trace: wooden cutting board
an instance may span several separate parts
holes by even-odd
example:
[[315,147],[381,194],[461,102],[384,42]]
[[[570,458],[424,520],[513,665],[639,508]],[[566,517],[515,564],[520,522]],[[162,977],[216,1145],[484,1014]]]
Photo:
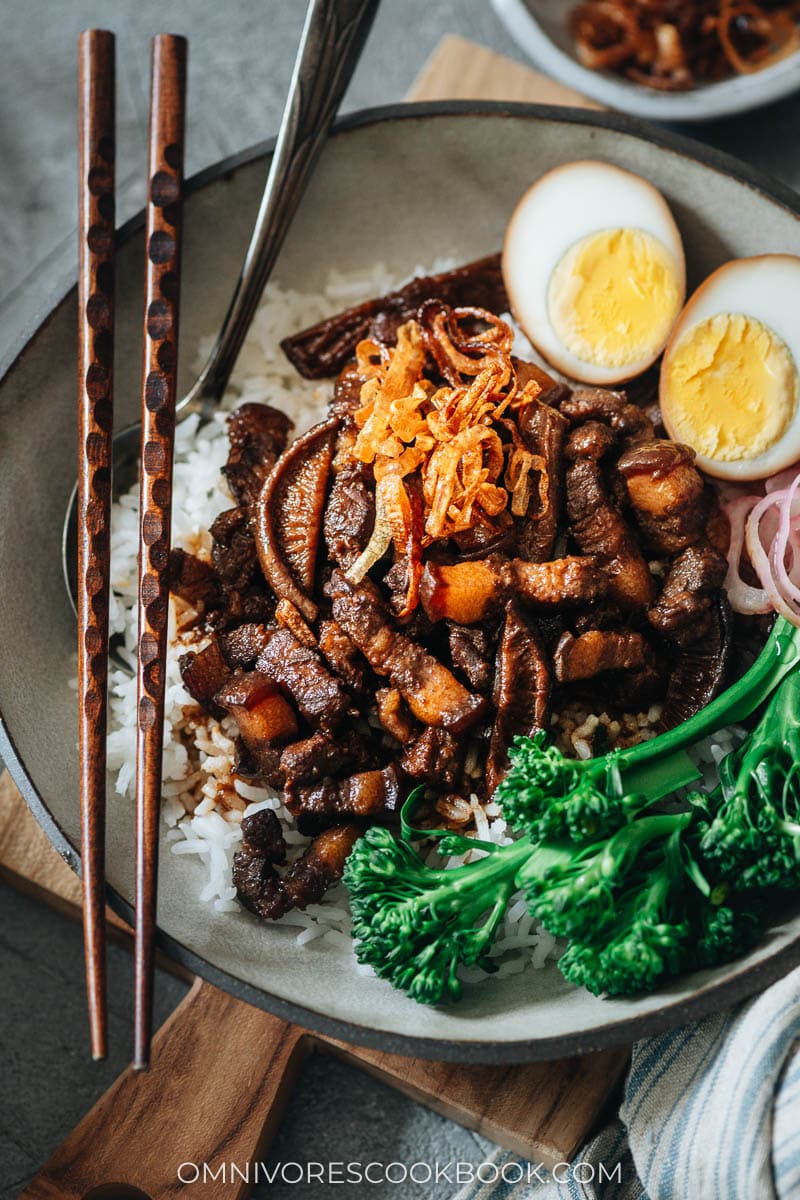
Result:
[[567,86],[531,68],[458,35],[450,34],[443,38],[407,94],[408,101],[428,101],[450,99],[475,99],[535,103],[597,109],[601,106]]
[[[60,1146],[23,1195],[29,1200],[79,1200],[93,1189],[121,1183],[157,1200],[184,1192],[175,1175],[180,1162],[207,1162],[210,1180],[188,1186],[196,1200],[238,1200],[250,1193],[246,1184],[212,1177],[223,1162],[245,1165],[265,1154],[304,1056],[313,1050],[332,1052],[438,1112],[535,1161],[548,1164],[571,1159],[605,1109],[627,1064],[628,1050],[615,1049],[555,1062],[514,1067],[459,1066],[405,1058],[344,1044],[318,1036],[244,1003],[197,978],[186,997],[155,1037],[152,1068],[146,1075],[125,1071]],[[445,37],[409,93],[409,100],[485,98],[597,107],[570,89],[458,36]],[[80,883],[49,843],[7,775],[0,779],[0,873],[7,881],[77,919],[80,907]],[[132,933],[124,921],[109,913],[111,935],[127,941]]]

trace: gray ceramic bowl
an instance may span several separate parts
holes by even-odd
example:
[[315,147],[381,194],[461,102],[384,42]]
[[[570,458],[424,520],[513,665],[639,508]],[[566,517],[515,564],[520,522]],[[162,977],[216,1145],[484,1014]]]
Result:
[[593,71],[580,63],[567,22],[568,14],[578,0],[493,0],[496,11],[520,46],[542,70],[604,106],[637,116],[655,120],[704,122],[757,108],[790,94],[800,88],[800,51],[756,72],[734,77],[681,92],[659,92],[627,80],[609,71]]
[[[350,117],[331,140],[278,263],[277,278],[311,289],[334,265],[359,268],[381,259],[399,273],[443,254],[464,261],[497,249],[516,199],[537,175],[556,164],[588,156],[612,161],[649,177],[667,196],[684,235],[692,285],[729,257],[779,251],[800,253],[800,206],[793,194],[698,146],[645,132],[622,119],[522,106],[448,104],[397,108]],[[800,920],[788,917],[749,956],[722,968],[683,978],[644,999],[603,1001],[567,985],[554,966],[469,988],[461,1005],[436,1010],[418,1006],[318,943],[299,949],[288,931],[261,924],[244,914],[213,915],[194,901],[202,882],[199,866],[163,852],[158,918],[162,948],[189,967],[256,1004],[346,1039],[437,1059],[507,1061],[552,1057],[622,1041],[678,1024],[758,990],[800,961]],[[0,748],[35,813],[64,857],[76,870],[79,834],[75,697],[70,688],[76,627],[60,576],[60,525],[75,476],[75,289],[60,297],[0,382]],[[200,337],[218,328],[238,270],[265,176],[264,148],[216,168],[195,181],[187,202],[182,340],[185,369]],[[142,242],[140,222],[123,231],[118,264],[118,424],[135,417],[140,348]],[[132,894],[133,812],[111,797],[107,869],[113,905],[127,915]]]

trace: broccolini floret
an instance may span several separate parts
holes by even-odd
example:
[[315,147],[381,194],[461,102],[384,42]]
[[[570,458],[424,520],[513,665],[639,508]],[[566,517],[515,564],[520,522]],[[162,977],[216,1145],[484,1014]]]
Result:
[[672,836],[680,833],[692,820],[691,812],[672,815],[652,815],[630,822],[606,839],[577,846],[573,843],[554,846],[546,842],[540,844],[519,871],[518,881],[524,892],[529,910],[553,935],[573,938],[598,934],[616,921],[619,894],[626,894],[632,879],[635,889],[646,888],[654,855],[658,866],[662,860],[665,846]]
[[738,890],[800,887],[800,673],[796,671],[786,679],[770,700],[759,723],[743,744],[721,763],[719,784],[707,802],[713,816],[701,844],[701,851]]
[[412,847],[382,827],[369,828],[355,846],[345,866],[344,881],[349,890],[357,959],[373,968],[377,974],[422,1003],[435,1004],[444,999],[458,999],[461,989],[457,974],[458,966],[487,965],[486,956],[515,886],[516,871],[532,852],[527,838],[498,849],[476,862],[449,870],[428,867]]
[[[653,987],[664,976],[694,965],[706,965],[716,955],[735,953],[738,926],[700,910],[713,909],[723,901],[726,889],[708,886],[695,862],[690,870],[688,836],[700,819],[700,809],[672,815],[652,815],[632,822],[608,838],[581,846],[571,843],[534,843],[528,837],[492,850],[480,861],[449,869],[429,867],[409,844],[379,826],[369,829],[348,858],[344,878],[350,892],[357,959],[417,1001],[432,1004],[460,997],[459,967],[479,965],[491,970],[488,953],[512,893],[521,889],[531,912],[551,933],[573,939],[558,964],[569,979],[596,992],[626,994]],[[440,848],[447,853],[470,847],[470,838],[444,839]]]
[[568,980],[597,994],[620,995],[653,990],[662,979],[690,970],[726,961],[750,947],[763,924],[763,905],[730,901],[728,884],[712,885],[703,874],[697,858],[697,823],[677,829],[666,841],[662,853],[618,898],[611,924],[585,937],[571,940],[558,965]]
[[727,961],[749,949],[756,941],[763,927],[766,914],[766,905],[761,897],[729,895],[723,903],[703,905],[699,911],[699,924],[695,934],[696,939],[694,953],[695,965],[699,967],[712,966]]
[[680,841],[681,829],[677,829],[667,838],[662,855],[636,884],[625,891],[618,899],[611,924],[594,933],[589,930],[586,940],[572,940],[558,963],[566,979],[597,994],[603,992],[612,995],[651,990],[662,977],[678,973],[689,963],[692,955],[692,923],[688,913],[687,895],[694,886],[683,871]]

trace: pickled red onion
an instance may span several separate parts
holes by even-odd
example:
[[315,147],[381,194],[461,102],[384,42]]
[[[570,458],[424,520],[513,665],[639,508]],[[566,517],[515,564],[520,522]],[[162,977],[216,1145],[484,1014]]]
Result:
[[[778,531],[772,543],[770,555],[772,570],[779,586],[783,588],[787,601],[800,609],[800,588],[797,580],[791,577],[790,570],[797,574],[800,569],[800,541],[797,527],[792,525],[792,521],[797,519],[794,502],[800,485],[800,475],[797,475],[785,493],[786,498],[780,507],[780,519]],[[791,567],[787,570],[786,561],[787,550],[791,555]]]
[[[731,538],[728,556],[729,567],[725,582],[728,599],[735,611],[749,614],[766,612],[772,609],[800,627],[800,476],[795,470],[793,477],[785,471],[766,482],[766,495],[739,497],[725,506],[731,527]],[[742,579],[740,568],[743,543],[746,543],[749,558],[762,586],[758,589],[749,585]]]
[[724,506],[730,523],[730,541],[728,553],[728,571],[723,585],[732,608],[737,612],[745,614],[759,614],[768,612],[771,607],[770,599],[764,589],[756,588],[746,583],[741,577],[740,568],[744,539],[745,522],[749,513],[759,498],[754,496],[737,497]]

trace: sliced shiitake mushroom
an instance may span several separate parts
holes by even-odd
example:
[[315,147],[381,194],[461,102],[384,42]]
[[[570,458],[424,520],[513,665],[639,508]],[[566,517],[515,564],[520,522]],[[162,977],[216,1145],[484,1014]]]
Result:
[[290,601],[307,620],[314,620],[318,609],[312,598],[317,553],[320,537],[322,519],[338,421],[332,418],[315,426],[291,445],[281,456],[262,488],[255,507],[255,531],[258,556],[265,577],[279,599]]
[[724,686],[732,647],[732,612],[724,594],[719,593],[713,606],[711,624],[707,633],[687,646],[682,647],[670,675],[659,727],[660,732],[673,728],[706,707]]
[[302,376],[313,379],[334,376],[350,361],[360,340],[370,337],[386,344],[394,343],[398,326],[413,317],[422,303],[431,298],[436,298],[452,306],[475,305],[499,313],[506,311],[508,304],[500,268],[500,255],[496,254],[436,275],[415,278],[399,290],[344,311],[283,340],[280,348]]

